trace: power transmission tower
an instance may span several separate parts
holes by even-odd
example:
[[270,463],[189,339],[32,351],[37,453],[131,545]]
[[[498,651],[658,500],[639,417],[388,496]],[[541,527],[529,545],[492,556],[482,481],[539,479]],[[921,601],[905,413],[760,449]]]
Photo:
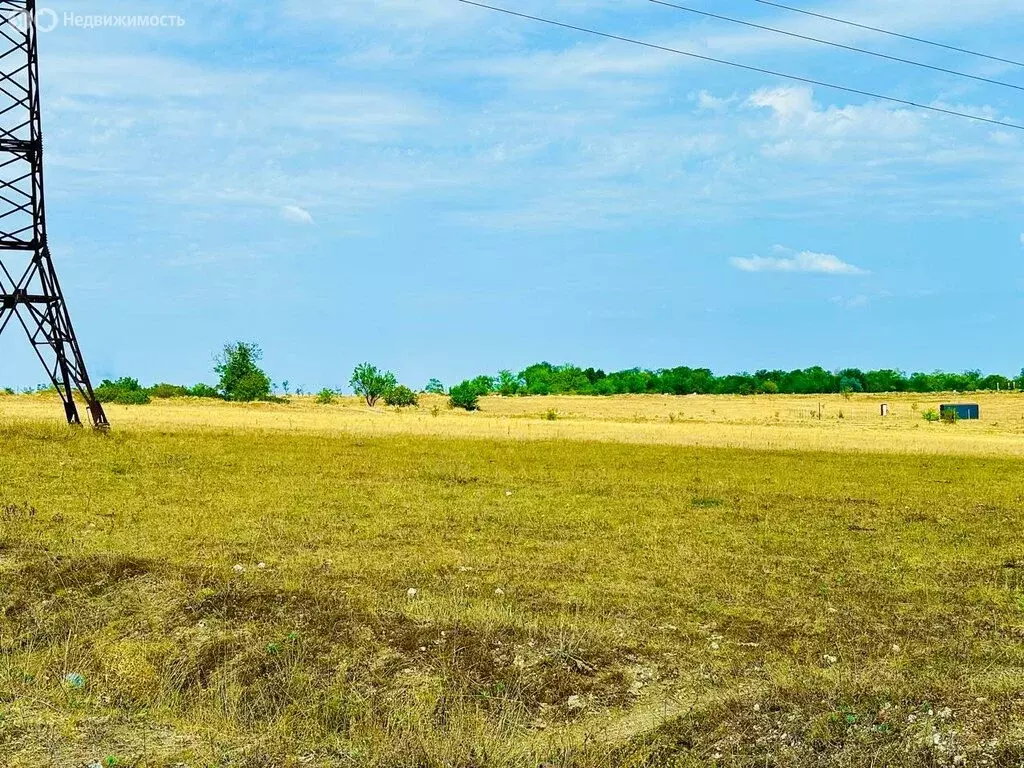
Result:
[[96,399],[53,264],[47,240],[44,199],[43,160],[36,16],[36,0],[0,0],[0,335],[10,325],[21,324],[63,402],[69,424],[82,424],[75,400],[76,392],[85,400],[93,427],[106,428],[110,426],[101,404]]

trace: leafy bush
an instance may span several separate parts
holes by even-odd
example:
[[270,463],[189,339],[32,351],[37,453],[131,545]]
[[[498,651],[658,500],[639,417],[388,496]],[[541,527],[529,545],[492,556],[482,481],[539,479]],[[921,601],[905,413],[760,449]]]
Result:
[[374,407],[379,399],[395,388],[397,381],[393,373],[385,371],[381,371],[369,363],[364,363],[356,367],[349,384],[357,394],[363,397],[369,407]]
[[954,408],[945,408],[940,410],[940,416],[943,423],[950,424],[957,424],[959,421],[959,412]]
[[522,377],[514,374],[508,370],[501,370],[499,374],[497,382],[497,392],[503,396],[508,397],[518,395],[524,392],[525,388],[525,383]]
[[232,401],[249,402],[266,399],[271,395],[272,384],[270,378],[257,364],[262,358],[262,351],[258,345],[245,342],[237,342],[226,346],[218,357],[215,372],[220,376],[219,389],[224,398]]
[[[104,403],[111,403],[118,402],[120,398],[125,399],[132,399],[128,393],[134,393],[143,392],[143,388],[137,379],[129,377],[123,377],[115,381],[105,380],[95,389],[95,394],[99,402]],[[136,403],[123,403],[126,404],[138,404]],[[146,401],[149,402],[148,395]],[[136,395],[135,399],[139,399]]]
[[939,413],[934,409],[928,409],[923,413],[923,417],[925,421],[933,423],[940,421],[941,417]]
[[318,394],[316,398],[316,404],[329,405],[335,402],[335,392],[328,388],[323,388]]
[[187,387],[163,383],[152,387],[147,391],[151,397],[157,399],[166,399],[182,397],[187,397],[191,393]]
[[443,395],[445,394],[445,388],[441,381],[435,378],[431,378],[425,388],[425,393]]
[[112,400],[114,404],[130,406],[139,405],[146,405],[151,402],[151,398],[149,394],[146,390],[139,389],[137,390],[123,390]]
[[495,379],[486,375],[482,375],[475,378],[470,382],[479,396],[484,396],[492,393],[495,389]]
[[394,386],[384,397],[385,402],[388,406],[401,407],[408,407],[419,406],[418,395],[409,388],[402,385]]
[[[271,384],[267,376],[261,371],[251,371],[233,384],[229,400],[241,402],[252,402],[271,399]],[[280,400],[278,397],[273,399]]]
[[475,411],[479,410],[479,399],[481,395],[479,388],[473,381],[465,381],[460,384],[451,388],[449,392],[449,407],[462,409],[468,411]]
[[221,399],[222,395],[216,388],[206,384],[200,383],[187,390],[188,396],[200,398],[215,399]]

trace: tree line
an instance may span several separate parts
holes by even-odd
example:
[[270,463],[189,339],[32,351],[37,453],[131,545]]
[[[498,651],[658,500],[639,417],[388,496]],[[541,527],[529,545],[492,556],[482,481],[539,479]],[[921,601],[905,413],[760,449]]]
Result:
[[530,366],[517,374],[506,370],[493,377],[483,376],[472,380],[480,390],[508,396],[569,394],[588,395],[647,394],[683,395],[704,394],[752,395],[759,394],[810,394],[928,392],[1005,390],[1024,388],[1024,370],[1017,379],[999,375],[984,375],[981,371],[917,373],[910,374],[891,369],[864,371],[853,367],[833,372],[819,366],[793,370],[763,370],[718,376],[711,369],[683,367],[653,370],[638,368],[609,373],[591,367],[584,369],[575,365],[553,365],[543,361]]
[[[578,395],[606,396],[626,394],[717,395],[883,393],[920,393],[1024,390],[1024,370],[1016,379],[997,374],[986,375],[979,371],[910,373],[892,369],[864,370],[853,368],[831,371],[819,366],[793,370],[766,370],[720,375],[707,368],[678,367],[654,370],[637,368],[608,373],[600,369],[540,362],[529,366],[518,373],[503,369],[496,376],[481,375],[448,388],[437,379],[432,379],[420,390],[400,384],[393,373],[365,362],[355,368],[348,386],[372,407],[381,401],[390,406],[403,407],[417,406],[422,393],[448,396],[450,407],[477,410],[480,398],[488,395],[515,396]],[[263,354],[257,343],[237,342],[226,345],[215,361],[214,370],[219,377],[216,385],[200,384],[190,387],[167,384],[144,387],[133,377],[103,382],[96,390],[99,400],[129,405],[149,403],[152,398],[199,397],[248,402],[280,400],[271,379],[259,364]],[[325,388],[316,395],[318,403],[331,404],[342,390]],[[287,380],[281,386],[285,395],[290,394]]]

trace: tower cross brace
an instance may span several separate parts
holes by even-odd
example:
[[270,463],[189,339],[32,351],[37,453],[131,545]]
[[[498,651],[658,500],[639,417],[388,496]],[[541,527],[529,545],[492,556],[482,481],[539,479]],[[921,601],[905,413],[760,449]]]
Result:
[[10,326],[21,326],[63,402],[68,424],[82,424],[75,395],[84,399],[92,425],[99,429],[109,428],[109,422],[93,390],[50,253],[47,237],[43,177],[43,156],[36,15],[36,0],[0,0],[0,335]]

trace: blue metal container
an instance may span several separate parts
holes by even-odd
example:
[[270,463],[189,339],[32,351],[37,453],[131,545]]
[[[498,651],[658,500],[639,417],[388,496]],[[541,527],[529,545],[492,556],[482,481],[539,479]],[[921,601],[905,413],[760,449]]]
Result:
[[980,420],[980,405],[976,404],[945,404],[940,406],[940,414],[944,417],[948,418],[947,414],[955,414],[956,420]]

